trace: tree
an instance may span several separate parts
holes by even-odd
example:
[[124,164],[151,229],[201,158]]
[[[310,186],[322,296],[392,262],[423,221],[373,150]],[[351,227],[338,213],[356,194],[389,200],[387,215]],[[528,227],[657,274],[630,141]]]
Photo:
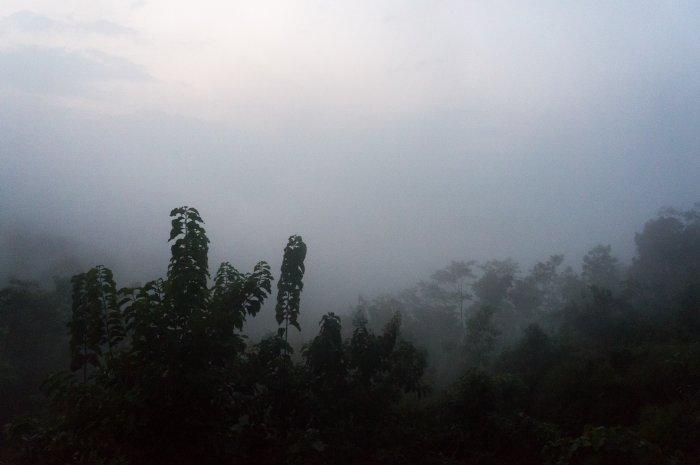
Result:
[[316,382],[321,384],[324,390],[333,390],[335,395],[344,379],[344,359],[340,317],[331,312],[322,316],[320,323],[320,331],[310,344],[304,348],[303,354],[307,364]]
[[125,330],[122,313],[117,303],[117,291],[112,272],[103,266],[97,266],[88,272],[75,275],[71,280],[73,291],[72,318],[69,325],[70,329],[71,370],[75,371],[83,369],[83,382],[86,382],[88,365],[95,367],[101,366],[103,355],[111,357],[125,336]]
[[482,306],[467,322],[467,333],[465,339],[465,343],[468,359],[471,366],[484,366],[488,363],[490,354],[494,351],[496,339],[501,332],[495,325],[493,321],[494,309],[489,306]]
[[534,318],[550,314],[559,309],[563,299],[561,289],[562,285],[560,275],[557,270],[564,260],[563,255],[552,255],[546,262],[537,262],[528,275],[521,279],[516,279],[510,293],[510,299],[517,312],[529,322]]
[[[426,363],[424,354],[400,337],[401,317],[399,313],[395,313],[385,326],[381,334],[375,335],[367,326],[367,322],[361,313],[355,316],[353,335],[349,340],[342,341],[340,317],[331,312],[322,317],[320,333],[302,350],[310,376],[309,389],[312,395],[313,419],[315,426],[328,435],[337,435],[344,438],[351,437],[353,442],[362,448],[371,445],[376,448],[378,438],[389,426],[391,408],[401,397],[402,393],[416,392],[421,395],[428,390],[421,381]],[[329,463],[336,463],[347,458],[340,455]]]
[[276,319],[278,324],[285,324],[284,330],[285,342],[288,340],[288,330],[290,324],[300,331],[301,329],[298,323],[298,318],[300,306],[300,296],[303,289],[303,278],[305,270],[304,262],[307,250],[306,245],[300,236],[293,235],[289,238],[288,243],[284,250],[284,255],[281,270],[281,274],[278,283],[278,290],[276,310]]
[[509,259],[507,260],[493,260],[486,263],[480,267],[483,271],[482,275],[472,286],[475,295],[479,300],[482,305],[489,305],[497,308],[505,302],[518,270],[518,264]]
[[697,282],[700,271],[700,202],[693,209],[682,211],[671,209],[662,210],[659,217],[646,223],[642,232],[635,235],[638,256],[633,262],[630,272],[630,277],[643,294],[654,293],[641,297],[646,300],[653,300],[652,305],[660,305],[671,300],[689,284]]
[[618,261],[611,253],[611,245],[605,246],[601,244],[593,248],[583,257],[582,274],[585,283],[589,286],[593,286],[612,290],[616,290],[619,285],[621,277],[620,269]]
[[167,310],[165,316],[168,320],[168,328],[177,332],[180,342],[190,335],[203,330],[204,321],[208,312],[206,308],[209,294],[207,283],[209,277],[208,266],[208,248],[209,240],[202,225],[203,221],[196,209],[185,206],[171,210],[172,226],[169,241],[173,241],[166,285],[165,303]]
[[[73,277],[73,313],[70,325],[71,371],[81,373],[79,380],[64,373],[54,376],[48,384],[58,416],[56,430],[43,433],[56,436],[47,442],[58,458],[72,454],[79,463],[122,461],[134,464],[161,464],[218,463],[226,453],[231,433],[229,427],[243,407],[237,404],[236,373],[245,344],[240,331],[247,316],[254,316],[261,308],[271,289],[272,278],[267,263],[259,262],[249,274],[240,273],[226,261],[218,268],[212,289],[208,287],[208,240],[199,211],[186,206],[172,210],[170,241],[172,254],[166,279],[152,281],[141,287],[117,290],[110,269],[100,266]],[[301,276],[292,274],[293,287],[287,300],[298,314],[298,295],[292,291],[302,289]],[[296,324],[296,314],[289,312],[290,324]],[[298,252],[291,260],[299,268]]]
[[467,281],[474,277],[472,269],[474,262],[452,261],[448,266],[433,273],[430,281],[421,283],[419,287],[424,297],[440,303],[445,306],[458,308],[461,323],[464,328],[465,324],[464,309],[464,302],[472,297],[467,291]]
[[44,289],[34,282],[12,278],[4,288],[0,289],[0,425],[5,425],[15,414],[26,413],[45,408],[39,395],[41,382],[51,373],[61,369],[68,363],[69,355],[67,348],[68,340],[65,333],[66,323],[70,317],[70,294],[68,280],[64,278],[54,278],[55,286],[52,290]]

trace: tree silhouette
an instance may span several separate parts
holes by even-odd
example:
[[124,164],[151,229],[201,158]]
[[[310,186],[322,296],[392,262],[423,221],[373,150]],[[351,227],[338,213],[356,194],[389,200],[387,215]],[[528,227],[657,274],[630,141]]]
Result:
[[305,270],[304,262],[307,250],[306,245],[300,236],[292,235],[289,239],[286,248],[285,246],[280,278],[278,282],[278,290],[276,310],[276,319],[278,324],[285,324],[284,329],[285,341],[288,341],[288,331],[289,325],[294,326],[297,330],[301,330],[298,322],[298,318],[300,307],[300,296],[303,289],[303,278]]

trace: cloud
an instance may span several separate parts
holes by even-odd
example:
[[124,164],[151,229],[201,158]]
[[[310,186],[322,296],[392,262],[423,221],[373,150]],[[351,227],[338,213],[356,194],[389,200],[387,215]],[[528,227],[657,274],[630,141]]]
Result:
[[29,34],[86,34],[110,36],[125,36],[138,34],[136,30],[107,20],[99,20],[86,22],[59,20],[35,13],[31,11],[22,10],[0,19],[0,33],[6,33],[12,31],[21,32]]
[[89,33],[99,34],[113,36],[137,34],[136,30],[116,23],[105,20],[97,20],[97,21],[78,23],[76,25],[76,29]]
[[102,82],[115,81],[143,81],[151,79],[150,75],[141,67],[121,57],[111,55],[97,50],[76,51],[60,48],[25,46],[19,48],[0,52],[0,84],[35,94],[72,96],[90,93],[90,86]]
[[65,23],[28,11],[19,11],[10,15],[0,19],[0,32],[7,32],[14,29],[30,33],[46,33],[57,32],[65,28]]
[[[182,1],[149,0],[146,9],[131,0],[98,7],[53,6],[0,18],[0,86],[25,90],[0,94],[0,167],[1,218],[27,217],[67,236],[93,241],[130,261],[134,276],[152,278],[149,266],[167,263],[167,211],[183,203],[200,207],[212,236],[212,257],[236,260],[247,268],[259,258],[274,259],[290,233],[301,233],[310,246],[308,295],[326,296],[329,310],[363,292],[408,285],[453,259],[515,258],[526,266],[555,252],[575,260],[598,242],[610,243],[619,255],[632,255],[634,232],[662,205],[686,206],[697,200],[700,107],[698,2],[626,8],[587,4],[574,8],[547,1],[537,8],[494,2],[417,2],[341,3],[230,2],[213,8]],[[157,260],[140,259],[152,247],[165,255]],[[102,18],[137,27],[134,34],[106,22]]]

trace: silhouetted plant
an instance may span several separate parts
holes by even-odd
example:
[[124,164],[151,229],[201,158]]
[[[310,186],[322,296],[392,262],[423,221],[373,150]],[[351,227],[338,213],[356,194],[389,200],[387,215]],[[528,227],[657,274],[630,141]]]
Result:
[[303,289],[303,278],[305,270],[304,262],[307,250],[306,245],[300,236],[292,235],[289,239],[286,248],[285,246],[280,278],[278,282],[278,290],[276,310],[276,319],[278,324],[285,324],[284,329],[285,341],[288,341],[288,331],[289,325],[294,326],[297,330],[301,330],[298,322],[298,318],[300,306],[300,295]]
[[[249,274],[240,273],[227,262],[220,266],[211,289],[206,286],[209,278],[207,256],[209,242],[198,210],[182,206],[172,210],[171,247],[172,254],[166,280],[152,281],[139,288],[123,288],[117,292],[111,271],[101,265],[73,278],[73,317],[70,325],[71,370],[82,371],[81,382],[66,374],[55,375],[47,385],[63,428],[73,432],[69,443],[79,461],[96,462],[119,456],[131,464],[214,462],[225,455],[228,426],[241,411],[235,404],[239,399],[232,389],[238,376],[233,370],[241,365],[238,359],[246,347],[241,332],[245,319],[258,313],[271,290],[272,275],[268,264],[260,261]],[[287,271],[287,316],[290,324],[297,326],[298,294],[302,288],[303,254],[293,252],[305,244],[299,239],[290,242],[287,262],[296,265],[297,272]]]

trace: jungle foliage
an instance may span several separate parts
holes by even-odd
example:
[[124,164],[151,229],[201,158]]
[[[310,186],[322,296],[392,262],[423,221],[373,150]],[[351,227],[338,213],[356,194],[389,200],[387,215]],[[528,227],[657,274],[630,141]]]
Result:
[[[276,309],[280,332],[250,346],[242,330],[246,319],[257,315],[271,291],[273,278],[268,263],[261,261],[247,274],[225,262],[220,265],[209,288],[208,241],[201,216],[195,208],[183,207],[171,211],[171,257],[166,278],[152,281],[137,288],[117,288],[111,271],[102,265],[72,277],[72,303],[69,327],[70,370],[54,374],[44,383],[50,400],[50,413],[43,418],[17,419],[7,427],[7,435],[14,447],[13,461],[20,463],[101,463],[162,464],[222,463],[228,460],[274,463],[285,463],[289,455],[302,457],[341,454],[339,450],[325,452],[327,444],[344,435],[338,421],[352,428],[380,428],[377,422],[403,392],[420,391],[424,360],[420,352],[398,338],[400,321],[396,318],[379,337],[360,324],[355,338],[343,342],[340,337],[340,319],[332,314],[322,317],[320,334],[303,350],[304,364],[294,364],[286,335],[290,325],[300,330],[298,320],[306,246],[300,236],[291,236],[284,252]],[[11,288],[3,292],[9,297],[18,292]]]
[[[14,281],[0,292],[0,385],[4,399],[15,399],[0,405],[5,428],[0,463],[37,464],[190,464],[194,463],[357,464],[693,464],[700,455],[700,206],[688,211],[664,210],[635,237],[638,256],[627,266],[614,257],[610,246],[598,245],[582,258],[581,274],[563,266],[564,256],[554,255],[523,273],[514,261],[454,262],[402,293],[361,300],[352,315],[323,314],[316,335],[295,353],[287,338],[290,325],[301,331],[299,320],[307,247],[300,236],[291,236],[284,250],[275,311],[279,331],[253,343],[244,335],[245,321],[259,314],[272,291],[273,274],[264,260],[245,273],[223,262],[211,279],[208,267],[208,239],[198,210],[184,206],[171,211],[171,258],[166,277],[132,288],[118,288],[109,269],[100,265],[67,281],[57,280],[55,291],[45,291],[30,282]],[[61,369],[43,383],[44,398],[36,390],[44,374]],[[62,322],[69,319],[67,336]]]

